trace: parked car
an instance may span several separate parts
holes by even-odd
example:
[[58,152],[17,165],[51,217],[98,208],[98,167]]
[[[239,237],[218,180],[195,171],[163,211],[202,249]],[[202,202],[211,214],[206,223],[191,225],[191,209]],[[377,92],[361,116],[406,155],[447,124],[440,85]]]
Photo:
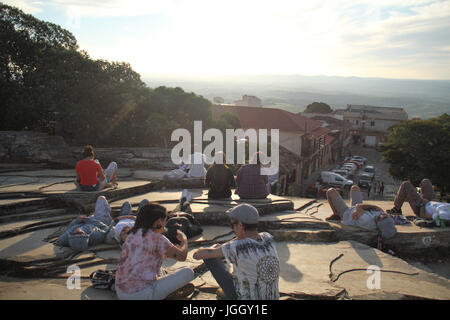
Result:
[[375,175],[375,167],[371,165],[369,165],[367,166],[363,169],[361,173],[364,174],[362,173],[370,175],[371,179],[373,180],[373,179]]
[[349,170],[341,169],[334,169],[330,171],[338,174],[344,177],[344,178],[348,178],[350,172]]
[[349,160],[346,162],[344,163],[350,163],[355,164],[357,169],[359,170],[361,166],[360,163],[355,160]]
[[355,161],[361,166],[359,167],[363,167],[365,163],[363,160],[357,158],[353,158],[349,160],[351,161]]
[[362,161],[364,165],[365,163],[366,165],[367,159],[368,158],[360,156],[356,155],[357,156],[354,156],[351,158],[359,161]]
[[367,187],[371,186],[372,180],[372,176],[366,173],[362,173],[359,177],[358,186],[362,188],[369,188]]
[[353,185],[353,181],[345,178],[342,176],[336,173],[328,171],[322,171],[321,174],[321,179],[323,183],[326,183],[332,186],[349,187]]
[[349,168],[353,174],[355,172],[357,168],[356,169],[356,165],[350,163],[346,163],[342,165],[341,168]]

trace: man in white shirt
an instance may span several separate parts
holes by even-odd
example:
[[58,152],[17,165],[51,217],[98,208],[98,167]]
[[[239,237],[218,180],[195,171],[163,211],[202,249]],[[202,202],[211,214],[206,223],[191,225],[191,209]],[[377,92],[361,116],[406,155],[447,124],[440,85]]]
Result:
[[189,169],[188,173],[188,177],[197,178],[204,178],[206,174],[205,163],[206,165],[206,159],[205,155],[199,152],[195,152],[191,155],[190,162],[190,163],[188,167]]
[[351,204],[349,208],[335,188],[328,189],[326,195],[331,208],[333,212],[332,216],[328,217],[327,220],[342,220],[342,224],[347,225],[355,226],[370,230],[374,230],[379,229],[382,237],[387,239],[393,237],[396,233],[395,223],[392,218],[385,213],[383,209],[377,206],[368,204],[363,204],[363,198],[360,187],[353,185],[350,192]]
[[420,193],[416,191],[416,189],[410,181],[404,181],[401,185],[394,200],[394,207],[386,212],[393,214],[402,214],[402,207],[404,202],[408,201],[415,215],[424,219],[437,221],[438,219],[445,220],[450,220],[450,205],[449,203],[433,201],[434,197],[434,193],[431,181],[425,178],[421,181],[420,188]]
[[[231,227],[238,238],[230,241],[222,245],[218,244],[210,248],[202,248],[196,251],[193,256],[195,260],[204,259],[205,263],[220,286],[228,299],[251,300],[279,300],[279,291],[278,287],[280,268],[279,259],[275,246],[273,237],[268,233],[264,232],[258,234],[257,227],[259,216],[257,209],[249,204],[244,203],[234,207],[227,211],[231,221]],[[229,273],[222,259],[223,258],[233,265],[233,274]]]

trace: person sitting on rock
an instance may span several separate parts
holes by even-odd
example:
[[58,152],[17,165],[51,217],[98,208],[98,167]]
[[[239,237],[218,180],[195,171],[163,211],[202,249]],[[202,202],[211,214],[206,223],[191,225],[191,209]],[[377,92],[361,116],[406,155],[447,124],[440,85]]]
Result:
[[[211,272],[227,299],[252,300],[279,300],[279,282],[280,264],[278,255],[272,235],[266,232],[259,233],[257,227],[259,216],[257,209],[253,206],[247,203],[243,203],[234,207],[227,211],[230,218],[231,227],[238,238],[221,245],[217,244],[210,248],[201,248],[194,252],[193,258],[197,260],[203,259],[204,263]],[[229,273],[223,259],[224,258],[233,265],[233,274]]]
[[238,170],[236,178],[236,183],[237,187],[235,193],[244,199],[264,199],[268,196],[269,192],[267,187],[268,181],[268,175],[261,175],[261,157],[264,156],[262,152],[256,152],[253,156],[250,164],[244,165]]
[[155,203],[146,203],[138,212],[135,224],[129,233],[127,239],[123,245],[116,274],[115,283],[115,287],[118,298],[122,300],[160,300],[165,298],[170,294],[180,288],[185,287],[194,279],[194,273],[191,268],[185,267],[179,269],[168,274],[163,274],[161,267],[162,263],[165,258],[172,258],[178,261],[185,261],[187,256],[188,247],[186,235],[178,230],[178,235],[179,245],[173,245],[163,234],[166,223],[167,213],[165,208],[159,204]]
[[437,221],[439,219],[446,220],[450,220],[450,205],[449,203],[433,201],[434,197],[434,193],[432,184],[430,180],[425,178],[420,182],[420,193],[417,192],[416,189],[410,181],[403,181],[394,200],[394,207],[386,212],[395,215],[401,215],[402,211],[401,209],[405,201],[408,201],[414,214],[418,217],[428,220],[433,220]]
[[354,185],[350,191],[351,207],[348,207],[336,189],[332,188],[328,189],[326,193],[327,199],[333,213],[330,217],[326,218],[326,220],[342,220],[342,224],[347,225],[355,226],[370,230],[379,230],[382,237],[387,239],[393,237],[396,233],[395,223],[392,217],[385,213],[383,209],[377,206],[368,204],[363,204],[363,197],[360,188]]
[[190,158],[190,162],[187,167],[188,173],[187,172],[187,177],[192,178],[204,178],[206,174],[205,164],[206,162],[206,157],[203,153],[195,151],[197,149],[198,145],[194,145],[194,152],[191,156]]
[[216,153],[214,163],[208,168],[205,179],[205,186],[209,188],[208,195],[208,199],[217,199],[230,198],[232,194],[230,189],[236,187],[235,180],[232,170],[225,164],[226,160],[225,152],[220,151]]
[[104,172],[98,160],[94,160],[94,148],[90,145],[86,145],[83,150],[82,155],[82,160],[79,160],[75,168],[76,172],[77,180],[76,184],[81,191],[98,191],[111,186],[117,186],[117,173],[118,167],[116,162],[111,162]]

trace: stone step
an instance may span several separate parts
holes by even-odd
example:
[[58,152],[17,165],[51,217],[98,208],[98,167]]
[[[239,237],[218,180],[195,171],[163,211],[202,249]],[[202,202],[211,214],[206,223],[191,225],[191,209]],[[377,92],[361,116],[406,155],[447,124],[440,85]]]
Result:
[[31,211],[40,209],[48,205],[47,199],[43,198],[39,199],[33,199],[29,200],[21,199],[22,200],[15,199],[11,199],[9,203],[4,204],[0,205],[0,216],[4,216],[12,214],[17,214]]
[[68,209],[46,209],[48,210],[43,210],[18,214],[9,215],[0,217],[0,223],[4,223],[18,221],[33,219],[39,218],[50,217],[58,216],[67,213]]

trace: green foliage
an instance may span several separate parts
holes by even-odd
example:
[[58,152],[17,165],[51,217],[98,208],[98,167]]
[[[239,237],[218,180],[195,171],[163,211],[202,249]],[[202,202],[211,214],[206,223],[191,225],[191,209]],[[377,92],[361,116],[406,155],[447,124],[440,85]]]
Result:
[[0,130],[34,130],[48,132],[57,124],[57,133],[63,136],[69,143],[108,146],[132,146],[167,145],[171,131],[177,127],[192,128],[194,120],[201,120],[208,124],[211,123],[211,103],[201,96],[185,92],[180,88],[161,87],[154,89],[148,88],[128,63],[91,59],[87,53],[79,50],[75,37],[68,31],[54,24],[41,21],[15,8],[0,3],[0,99],[2,103],[2,116],[0,120]]
[[382,154],[382,160],[390,164],[389,173],[394,177],[403,180],[408,179],[417,186],[423,178],[428,178],[442,190],[445,191],[449,190],[450,172],[450,115],[444,114],[439,117],[427,120],[413,120],[400,122],[390,128],[390,131],[385,143],[379,149]]
[[332,111],[331,107],[327,104],[322,102],[313,102],[306,107],[304,112],[311,113],[331,113]]

